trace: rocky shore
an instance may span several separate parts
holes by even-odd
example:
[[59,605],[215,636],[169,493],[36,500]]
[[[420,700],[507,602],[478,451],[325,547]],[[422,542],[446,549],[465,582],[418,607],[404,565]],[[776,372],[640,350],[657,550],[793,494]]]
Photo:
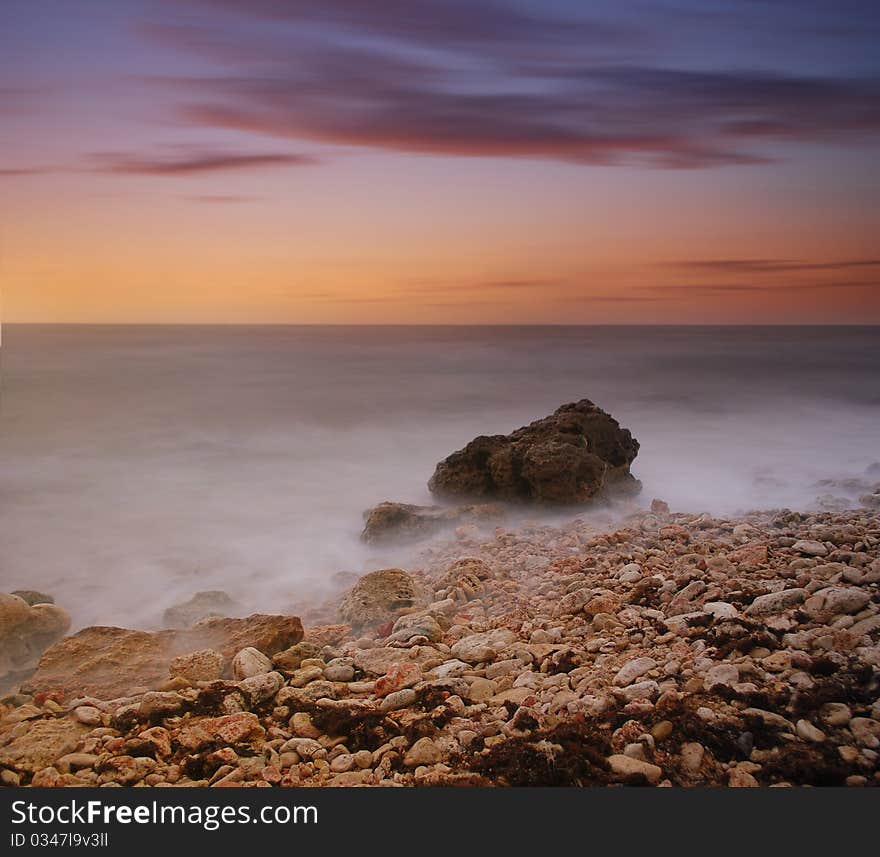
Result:
[[554,527],[540,522],[490,530],[466,522],[420,551],[406,568],[375,571],[324,604],[302,604],[301,617],[203,618],[187,629],[156,632],[88,628],[47,648],[36,671],[0,703],[0,783],[7,786],[417,786],[424,785],[877,786],[880,782],[880,511],[877,506],[806,513],[778,510],[727,518],[672,513],[659,502],[608,524],[580,517]]

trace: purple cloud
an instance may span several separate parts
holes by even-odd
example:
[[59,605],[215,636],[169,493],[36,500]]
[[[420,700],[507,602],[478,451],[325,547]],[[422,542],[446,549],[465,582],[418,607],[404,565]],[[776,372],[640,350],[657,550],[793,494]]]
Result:
[[308,166],[318,162],[316,158],[301,154],[290,154],[201,151],[189,151],[160,155],[152,155],[117,153],[97,153],[91,157],[94,171],[117,174],[156,176],[183,176],[271,167]]
[[544,10],[490,0],[398,0],[370,4],[352,0],[189,0],[190,9],[212,11],[209,23],[190,16],[185,23],[154,25],[148,35],[214,63],[217,74],[168,81],[179,101],[178,115],[197,125],[286,138],[399,151],[472,156],[540,157],[602,165],[641,164],[664,168],[695,168],[769,162],[772,144],[786,141],[823,142],[865,141],[880,133],[880,77],[847,75],[829,76],[733,69],[715,70],[676,68],[665,62],[634,64],[635,49],[650,43],[638,28],[571,15],[565,20]]

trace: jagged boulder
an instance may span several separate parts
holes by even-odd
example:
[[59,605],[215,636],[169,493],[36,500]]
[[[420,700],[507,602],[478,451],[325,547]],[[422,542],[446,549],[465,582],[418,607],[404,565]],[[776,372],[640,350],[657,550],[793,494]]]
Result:
[[446,499],[460,498],[523,501],[548,504],[582,504],[615,492],[630,493],[640,490],[640,483],[630,474],[630,466],[639,451],[638,441],[612,417],[588,399],[561,406],[551,415],[506,435],[480,436],[438,464],[428,486],[436,496]]

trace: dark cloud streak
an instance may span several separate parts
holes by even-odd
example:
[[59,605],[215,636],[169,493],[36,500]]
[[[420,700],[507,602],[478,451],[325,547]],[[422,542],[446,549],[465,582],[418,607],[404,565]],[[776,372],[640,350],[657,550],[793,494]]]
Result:
[[189,0],[189,8],[212,14],[200,24],[153,26],[151,36],[215,62],[219,74],[174,84],[180,115],[194,124],[272,136],[407,152],[473,156],[536,157],[600,165],[635,164],[666,168],[694,168],[767,163],[776,157],[772,144],[796,141],[836,143],[874,139],[880,132],[880,76],[812,75],[743,69],[698,70],[645,61],[644,34],[634,27],[589,20],[573,14],[563,21],[536,4],[531,7],[492,0],[395,0],[379,3],[342,0]]
[[167,155],[152,155],[117,153],[97,153],[90,157],[93,171],[114,174],[157,176],[184,176],[201,174],[276,167],[307,166],[318,163],[316,158],[301,154],[280,154],[270,153],[189,151]]

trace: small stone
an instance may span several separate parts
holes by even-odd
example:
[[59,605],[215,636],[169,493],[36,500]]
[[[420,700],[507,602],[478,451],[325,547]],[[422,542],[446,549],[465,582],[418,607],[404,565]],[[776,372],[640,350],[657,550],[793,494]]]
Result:
[[851,710],[847,704],[831,702],[821,706],[820,711],[820,718],[825,725],[832,727],[842,727],[847,725],[850,721],[852,717]]
[[818,541],[812,540],[798,540],[792,547],[793,550],[806,556],[812,556],[823,557],[827,555],[828,551],[824,544]]
[[414,703],[417,697],[416,691],[411,688],[408,688],[390,693],[383,700],[380,707],[382,711],[391,711],[406,707]]
[[705,677],[705,685],[708,690],[718,685],[727,686],[731,686],[739,682],[739,669],[735,664],[723,663],[719,663],[707,670]]
[[654,764],[623,754],[615,754],[607,758],[612,773],[621,779],[627,779],[638,776],[642,777],[650,784],[656,784],[662,776],[662,769]]
[[251,676],[239,682],[238,687],[242,691],[252,707],[257,705],[275,696],[284,684],[284,677],[279,673],[274,671]]
[[317,739],[323,733],[313,723],[310,715],[305,712],[295,712],[291,718],[289,724],[291,731],[298,737]]
[[355,767],[355,760],[353,755],[348,753],[342,753],[331,760],[330,765],[331,772],[336,773],[345,773],[351,770]]
[[471,683],[468,692],[468,698],[474,702],[487,702],[497,691],[497,682],[483,677],[477,677]]
[[414,685],[422,680],[422,670],[417,663],[410,661],[393,665],[384,676],[379,677],[375,683],[375,693],[379,696],[386,696],[391,693]]
[[747,615],[770,615],[783,612],[800,604],[806,599],[807,593],[805,589],[795,588],[797,589],[787,589],[759,596],[750,604],[746,611]]
[[158,718],[172,716],[181,713],[186,705],[186,701],[179,693],[155,691],[146,693],[142,696],[138,710],[138,716],[142,719]]
[[361,750],[352,755],[356,766],[358,769],[366,769],[372,766],[372,753],[368,750]]
[[96,726],[102,725],[102,719],[101,712],[96,708],[92,706],[79,706],[73,710],[74,719],[85,725]]
[[766,657],[763,658],[761,662],[763,667],[767,670],[775,673],[782,672],[791,668],[792,661],[791,654],[785,651],[779,650]]
[[824,732],[823,732],[806,719],[799,719],[796,724],[796,734],[805,741],[816,743],[824,742],[826,737]]
[[613,682],[615,686],[622,687],[631,684],[635,679],[656,668],[657,665],[655,659],[648,657],[639,657],[630,661],[621,668],[614,677]]
[[87,768],[92,768],[98,760],[98,756],[92,754],[80,752],[75,752],[64,755],[56,761],[56,765],[63,774],[72,771]]
[[673,731],[673,723],[668,720],[663,720],[651,727],[650,733],[657,742],[663,741],[671,735]]
[[408,767],[416,767],[420,765],[430,765],[441,761],[443,757],[443,753],[442,749],[434,740],[429,737],[423,737],[416,741],[404,756],[404,765]]
[[731,769],[728,773],[728,786],[734,788],[755,788],[759,787],[759,783],[751,773],[738,767]]
[[693,773],[697,772],[701,766],[705,752],[705,748],[699,743],[695,742],[689,742],[682,745],[681,750],[682,763],[686,769]]
[[233,659],[232,664],[233,677],[238,681],[272,671],[272,661],[260,651],[252,647],[248,647],[238,652]]
[[350,659],[341,658],[337,658],[329,661],[324,669],[324,676],[328,681],[339,682],[350,682],[354,679],[355,673],[355,669],[353,663]]
[[874,750],[880,747],[880,721],[865,717],[853,717],[848,724],[853,736],[859,744],[871,750]]

